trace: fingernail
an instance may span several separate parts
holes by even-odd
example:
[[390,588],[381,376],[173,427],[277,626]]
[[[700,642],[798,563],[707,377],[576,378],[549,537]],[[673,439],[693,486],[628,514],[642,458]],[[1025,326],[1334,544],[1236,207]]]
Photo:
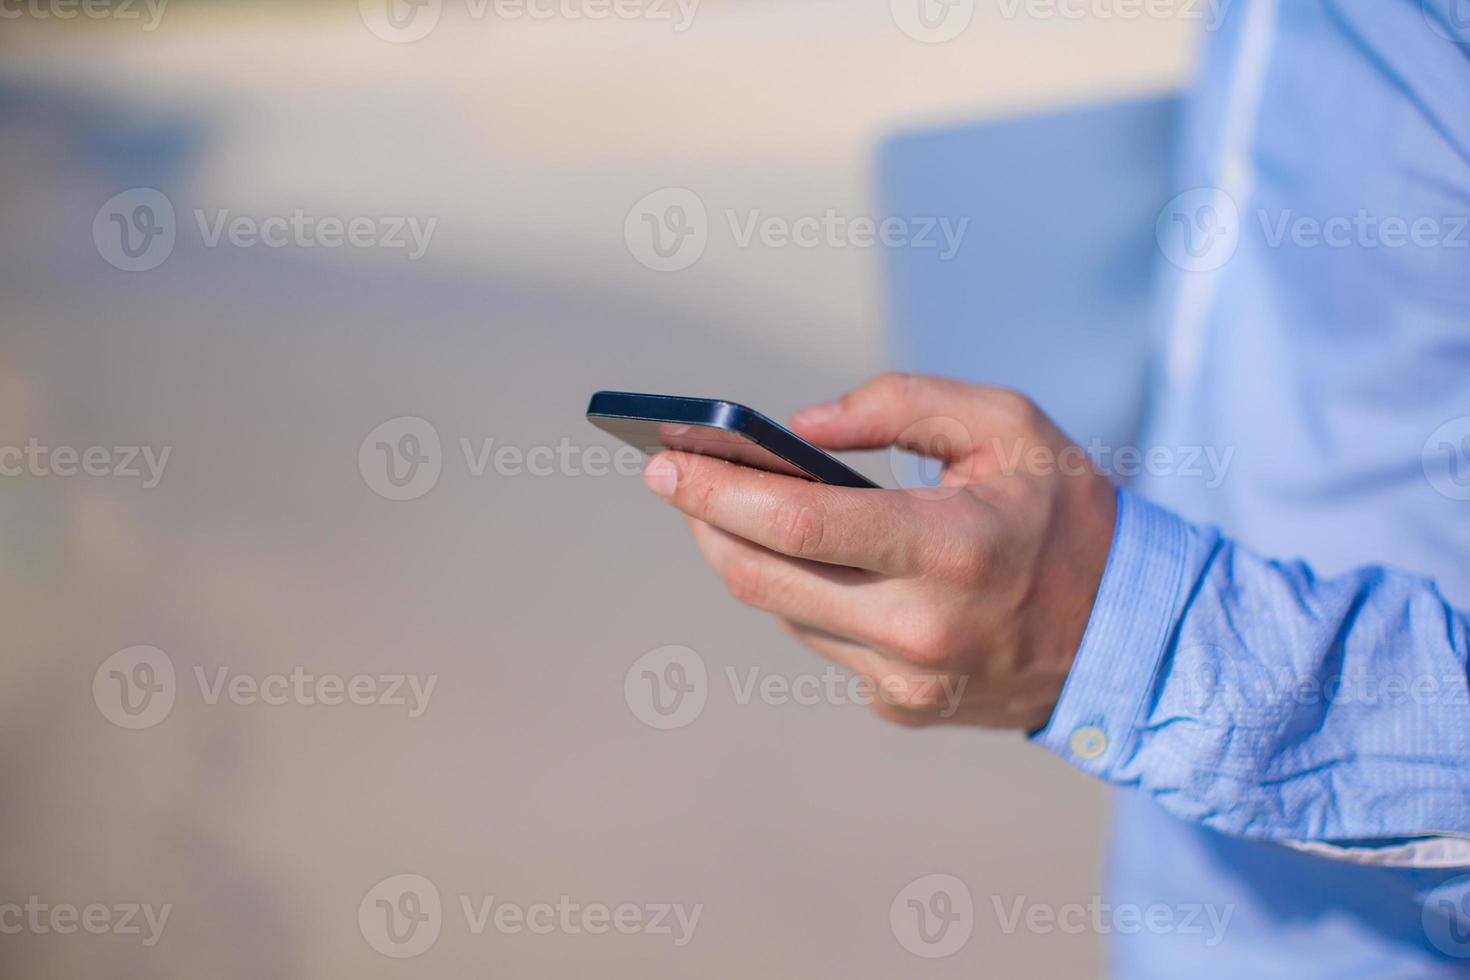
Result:
[[793,423],[800,425],[818,425],[829,421],[836,417],[841,411],[841,404],[837,401],[829,401],[809,406],[798,411],[792,418]]
[[668,499],[673,493],[677,484],[677,470],[673,463],[663,456],[659,455],[652,458],[647,464],[643,473],[644,482],[649,489],[662,499]]

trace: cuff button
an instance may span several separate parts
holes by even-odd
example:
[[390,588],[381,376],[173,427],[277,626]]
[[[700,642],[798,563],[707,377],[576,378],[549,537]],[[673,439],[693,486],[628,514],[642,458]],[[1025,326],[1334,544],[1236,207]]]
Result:
[[1073,731],[1069,740],[1071,752],[1082,759],[1091,760],[1098,758],[1107,750],[1107,736],[1101,728],[1096,726],[1082,726]]

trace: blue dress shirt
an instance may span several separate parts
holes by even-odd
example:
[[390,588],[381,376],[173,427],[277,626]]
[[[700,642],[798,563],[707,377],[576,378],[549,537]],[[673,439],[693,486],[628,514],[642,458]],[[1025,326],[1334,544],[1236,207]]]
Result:
[[[1465,0],[1234,0],[1207,36],[1178,159],[1185,191],[1159,215],[1161,359],[1145,446],[1168,449],[1120,498],[1115,540],[1086,636],[1051,721],[1034,739],[1087,772],[1118,786],[1107,898],[1116,908],[1164,906],[1174,914],[1108,931],[1113,974],[1128,978],[1470,977],[1470,442],[1470,3]],[[1179,464],[1205,449],[1227,463],[1218,475]],[[1221,929],[1184,929],[1180,923],[1191,908],[1208,908]]]

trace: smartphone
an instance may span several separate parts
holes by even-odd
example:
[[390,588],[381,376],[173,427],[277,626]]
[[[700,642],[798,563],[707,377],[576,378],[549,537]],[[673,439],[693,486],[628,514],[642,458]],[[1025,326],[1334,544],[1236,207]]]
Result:
[[879,486],[823,450],[817,448],[765,416],[741,404],[723,400],[600,390],[592,396],[585,414],[591,423],[649,455],[665,448],[713,456],[769,472],[801,477],[832,485],[876,490]]

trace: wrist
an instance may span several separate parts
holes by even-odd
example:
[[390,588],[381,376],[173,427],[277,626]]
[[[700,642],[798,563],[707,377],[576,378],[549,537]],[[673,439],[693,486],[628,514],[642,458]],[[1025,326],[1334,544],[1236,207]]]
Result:
[[1160,661],[1177,618],[1184,591],[1189,540],[1189,524],[1125,490],[1115,491],[1115,520],[1109,549],[1083,632],[1052,713],[1033,735],[1034,739],[1088,771],[1101,774],[1130,753],[1138,714],[1154,684]]
[[1118,491],[1106,478],[1092,471],[1085,475],[1073,478],[1071,501],[1053,521],[1062,530],[1054,532],[1065,545],[1047,561],[1046,569],[1053,581],[1045,583],[1039,593],[1053,596],[1043,616],[1047,635],[1046,650],[1036,659],[1041,664],[1046,694],[1032,710],[1030,729],[1042,727],[1055,708],[1081,647],[1093,613],[1113,543],[1118,517]]

